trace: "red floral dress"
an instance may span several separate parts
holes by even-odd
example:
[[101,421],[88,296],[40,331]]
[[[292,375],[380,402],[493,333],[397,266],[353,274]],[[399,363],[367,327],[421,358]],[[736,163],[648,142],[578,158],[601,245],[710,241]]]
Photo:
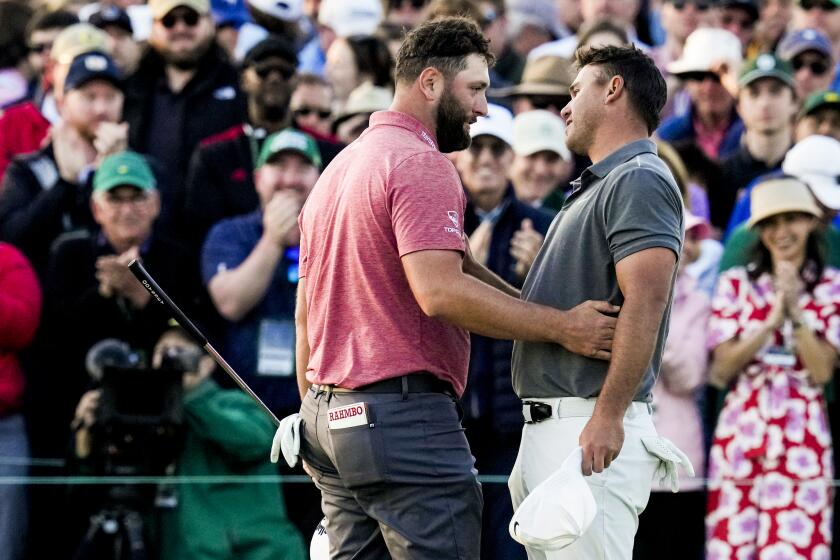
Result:
[[[800,358],[783,350],[792,335],[790,326],[776,330],[773,340],[739,374],[726,398],[715,432],[709,458],[709,496],[707,516],[707,560],[826,560],[830,559],[832,503],[831,481],[833,477],[832,445],[822,388],[812,383]],[[743,267],[723,272],[719,280],[709,326],[709,349],[729,340],[743,337],[759,329],[770,313],[774,296],[773,280],[769,273],[751,281]],[[827,267],[812,293],[802,293],[799,301],[806,325],[835,348],[840,348],[840,271]]]

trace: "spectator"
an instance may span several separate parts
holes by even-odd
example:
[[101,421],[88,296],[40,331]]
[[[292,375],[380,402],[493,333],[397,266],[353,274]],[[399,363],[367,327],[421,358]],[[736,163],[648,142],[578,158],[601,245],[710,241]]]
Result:
[[[160,534],[160,560],[205,559],[223,557],[247,560],[268,559],[303,560],[305,556],[301,537],[287,517],[283,500],[275,483],[190,484],[179,488],[177,504],[173,509],[158,509]],[[160,367],[165,355],[172,353],[198,355],[196,371],[183,372],[183,402],[185,430],[183,447],[175,461],[175,474],[182,476],[212,476],[216,477],[271,476],[275,471],[265,459],[265,449],[271,445],[273,426],[263,412],[239,389],[222,389],[212,380],[213,362],[180,328],[166,331],[156,344],[151,362],[153,367]],[[91,390],[79,402],[74,423],[80,427],[76,439],[86,436],[95,421],[101,390]]]
[[672,495],[670,487],[654,483],[650,499],[640,519],[632,557],[641,560],[668,558],[683,558],[695,560],[702,557],[705,538],[703,527],[705,504],[705,494],[703,482],[705,461],[703,425],[698,404],[699,393],[705,382],[707,362],[707,350],[705,344],[706,329],[711,310],[710,296],[698,284],[697,279],[687,272],[687,267],[700,259],[702,241],[713,232],[706,221],[687,212],[685,220],[685,239],[675,282],[668,337],[665,346],[659,378],[653,389],[653,420],[658,434],[669,439],[687,455],[695,469],[695,478],[680,478],[680,493]]
[[[246,116],[245,101],[240,91],[238,73],[227,61],[224,54],[214,41],[214,28],[207,0],[151,0],[149,5],[153,18],[149,47],[139,62],[138,70],[128,79],[126,89],[125,118],[130,124],[129,142],[133,149],[150,155],[174,187],[183,185],[192,152],[201,140],[243,122]],[[183,191],[173,192],[162,183],[163,222],[168,222],[169,215],[179,204]]]
[[[292,118],[288,111],[291,82],[296,59],[290,44],[278,37],[269,37],[256,45],[248,54],[243,62],[242,83],[247,97],[248,121],[203,141],[194,153],[187,179],[183,212],[187,226],[185,236],[191,246],[198,252],[206,234],[213,225],[221,219],[251,212],[259,207],[259,198],[254,188],[253,167],[265,137],[288,126]],[[343,146],[328,139],[319,139],[318,148],[327,163]]]
[[312,73],[323,76],[326,60],[326,54],[336,38],[343,38],[357,36],[372,36],[383,20],[382,5],[381,0],[323,0],[320,5],[317,18],[318,26],[318,35],[304,46],[299,53],[299,72],[304,73]]
[[45,83],[50,59],[50,49],[57,36],[63,29],[79,22],[78,16],[65,10],[50,11],[42,8],[36,12],[29,21],[26,31],[29,54],[27,60],[30,71],[30,81],[27,99],[37,99],[43,96],[44,92],[49,88],[49,84]]
[[519,201],[537,208],[541,208],[553,215],[561,209],[574,167],[574,161],[565,143],[565,126],[562,119],[547,111],[535,110],[518,114],[514,120],[513,141],[513,150],[515,154],[510,170],[510,177],[516,197]]
[[659,138],[671,143],[689,140],[694,140],[709,158],[716,161],[727,156],[738,148],[743,129],[743,124],[737,114],[733,97],[721,83],[720,75],[715,71],[725,64],[730,70],[740,67],[742,59],[741,45],[736,36],[725,30],[712,28],[700,28],[693,32],[688,38],[681,58],[667,66],[667,70],[682,81],[690,97],[690,107],[686,114],[672,116],[663,122],[657,132]]
[[834,0],[795,0],[795,4],[791,28],[798,29],[814,28],[825,34],[831,42],[834,52],[834,56],[836,60],[840,46],[840,11],[837,10],[838,6]]
[[553,0],[507,0],[506,7],[507,31],[511,47],[518,56],[525,58],[536,49],[549,44],[559,36],[557,10]]
[[752,216],[748,226],[757,229],[760,240],[749,267],[736,267],[722,274],[714,300],[707,341],[713,351],[709,379],[717,388],[734,387],[727,396],[716,427],[709,462],[709,497],[707,520],[707,556],[722,558],[745,556],[824,558],[830,557],[832,508],[830,481],[833,477],[832,446],[822,387],[831,380],[840,342],[837,313],[840,278],[837,269],[825,265],[815,235],[820,211],[804,184],[791,178],[760,182],[752,192]]
[[508,30],[508,23],[505,4],[504,0],[482,0],[478,2],[482,17],[479,23],[485,36],[490,42],[490,50],[496,58],[496,64],[489,70],[491,79],[491,86],[502,87],[521,82],[526,59],[521,56],[512,48]]
[[412,29],[424,21],[429,0],[389,0],[386,4],[386,8],[385,21],[389,24],[403,28]]
[[763,0],[760,4],[760,13],[753,40],[753,46],[759,52],[772,52],[776,50],[779,42],[790,24],[793,14],[793,0]]
[[[63,95],[63,83],[71,63],[75,57],[84,53],[98,51],[103,53],[106,49],[106,35],[88,24],[74,24],[59,32],[49,50],[49,58],[42,85],[45,89],[38,91],[32,101],[23,102],[8,108],[0,116],[0,177],[4,174],[11,160],[15,156],[39,150],[52,124],[57,123],[62,119],[56,106],[57,98]],[[46,42],[48,33],[41,38]]]
[[757,0],[722,0],[717,3],[719,27],[730,32],[738,38],[741,43],[744,55],[752,55],[748,51],[753,39],[755,28],[759,18],[759,4]]
[[726,227],[736,201],[737,193],[748,186],[758,176],[780,169],[782,160],[793,142],[793,124],[798,108],[793,70],[789,63],[771,54],[762,54],[745,64],[739,76],[738,110],[745,127],[739,148],[722,161],[721,166],[726,182],[718,189],[711,190],[709,194],[712,223],[719,228]]
[[523,112],[538,109],[547,109],[559,117],[560,112],[570,100],[569,88],[575,76],[572,62],[568,59],[550,55],[534,59],[529,59],[522,75],[521,83],[511,87],[496,89],[491,92],[493,97],[505,100],[509,99],[513,113],[517,115]]
[[136,69],[142,53],[140,45],[134,39],[132,22],[126,11],[114,5],[103,7],[91,15],[88,21],[93,25],[105,32],[108,37],[108,50],[121,70],[126,75],[131,75]]
[[236,51],[239,40],[239,29],[251,20],[245,0],[211,0],[210,5],[211,13],[216,29],[215,35],[217,43],[226,54],[229,60],[236,60]]
[[14,244],[26,254],[39,274],[43,274],[51,244],[60,233],[78,229],[88,229],[93,226],[89,204],[89,178],[102,157],[125,148],[127,133],[126,124],[118,122],[123,107],[122,78],[113,61],[104,53],[88,53],[75,57],[64,83],[64,93],[59,99],[59,108],[63,122],[52,129],[49,142],[41,150],[13,160],[7,171],[0,194],[0,238]]
[[[11,245],[0,243],[0,455],[5,458],[25,462],[29,457],[29,446],[22,414],[24,385],[24,376],[17,355],[32,342],[39,322],[41,306],[41,290],[33,270],[23,255]],[[29,511],[25,485],[5,485],[0,488],[0,549],[8,560],[22,559]],[[0,466],[0,477],[22,477],[28,473],[24,463],[9,462]]]
[[[814,135],[799,141],[787,154],[782,166],[783,172],[804,182],[808,185],[822,213],[818,233],[828,265],[840,267],[840,233],[833,221],[840,210],[840,186],[837,181],[840,176],[840,142],[832,138]],[[721,271],[738,266],[747,266],[752,251],[759,241],[757,233],[744,224],[750,217],[749,212],[735,214],[741,220],[740,225],[728,236],[720,267]],[[739,206],[750,203],[750,198],[748,194],[739,201]]]
[[28,89],[27,77],[24,72],[27,55],[26,28],[28,22],[32,15],[32,9],[25,4],[12,1],[0,2],[0,20],[3,24],[0,28],[0,110],[26,97]]
[[709,22],[711,3],[707,0],[667,0],[662,3],[661,10],[661,20],[665,33],[665,43],[651,50],[651,55],[660,70],[667,78],[666,69],[669,64],[681,58],[686,41],[689,35],[704,24]]
[[[513,159],[514,123],[511,113],[501,106],[489,105],[487,116],[481,118],[469,128],[472,142],[468,149],[455,153],[455,163],[463,183],[468,202],[463,225],[473,254],[477,260],[514,286],[521,286],[542,242],[551,220],[551,215],[518,201],[508,180],[507,171]],[[472,334],[468,383],[462,401],[465,411],[464,424],[477,469],[484,474],[508,474],[512,468],[518,451],[521,422],[521,405],[513,391],[510,379],[510,356],[513,342]],[[507,489],[502,485],[484,487],[483,558],[509,560],[524,558],[524,550],[497,527],[504,526],[513,514]]]
[[293,123],[295,127],[311,135],[326,138],[332,138],[332,115],[333,93],[331,86],[322,78],[313,74],[297,75],[289,103],[289,109],[292,114]]
[[584,26],[579,30],[577,49],[584,48],[610,46],[622,46],[628,43],[627,35],[625,30],[608,19],[602,19],[593,22]]
[[835,77],[836,69],[834,64],[831,43],[824,34],[815,29],[793,30],[783,38],[777,49],[777,55],[791,64],[795,73],[797,97],[801,100],[805,100],[813,93],[829,89]]
[[335,94],[334,104],[340,111],[346,103],[350,93],[364,82],[371,82],[374,86],[390,88],[393,92],[393,72],[394,62],[384,42],[377,38],[372,37],[359,37],[339,38],[333,42],[327,54],[325,70],[325,77],[332,86]]
[[255,181],[261,207],[249,214],[221,221],[209,233],[202,252],[202,277],[218,312],[230,322],[226,330],[223,347],[226,358],[270,408],[281,418],[299,409],[300,400],[294,373],[294,312],[297,281],[299,232],[296,220],[301,207],[319,175],[321,157],[314,139],[296,130],[287,129],[268,136],[256,164]]
[[814,93],[805,100],[796,125],[795,134],[797,141],[812,135],[820,135],[829,136],[840,141],[840,94],[828,91]]
[[369,82],[365,82],[352,92],[342,112],[336,116],[333,127],[339,140],[346,144],[353,142],[368,127],[371,114],[377,111],[388,110],[393,100],[393,92],[386,88],[374,86]]

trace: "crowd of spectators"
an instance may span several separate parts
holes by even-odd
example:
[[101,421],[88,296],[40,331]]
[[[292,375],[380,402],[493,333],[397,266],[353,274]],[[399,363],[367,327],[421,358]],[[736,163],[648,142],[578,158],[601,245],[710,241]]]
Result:
[[[370,114],[389,108],[393,94],[393,60],[404,31],[427,19],[463,15],[481,26],[493,54],[488,115],[471,126],[471,147],[449,155],[466,193],[465,231],[474,257],[514,286],[521,286],[572,183],[591,162],[567,149],[561,111],[570,99],[575,49],[631,43],[651,56],[667,81],[669,97],[654,139],[682,191],[686,213],[685,243],[677,275],[668,341],[652,405],[657,429],[687,453],[697,473],[676,496],[656,485],[640,522],[635,558],[815,560],[840,557],[835,535],[832,436],[840,433],[840,415],[833,380],[840,343],[840,75],[840,0],[147,0],[0,0],[0,476],[108,475],[96,443],[112,433],[98,426],[99,410],[109,405],[101,365],[167,370],[165,355],[198,352],[129,273],[127,264],[138,257],[279,418],[296,411],[294,301],[298,275],[298,213],[322,171],[343,148],[364,133]],[[0,559],[99,557],[97,518],[111,510],[129,541],[135,509],[143,518],[143,542],[162,558],[305,558],[305,544],[321,517],[318,492],[309,484],[248,483],[247,476],[303,474],[268,462],[272,428],[268,419],[206,359],[180,360],[178,452],[158,474],[231,478],[161,489],[147,500],[59,485],[0,485]],[[473,335],[463,422],[480,475],[509,475],[517,454],[523,417],[510,380],[511,342]],[[526,554],[506,533],[512,510],[506,484],[484,484],[483,558],[515,560]],[[101,345],[125,350],[110,359]]]

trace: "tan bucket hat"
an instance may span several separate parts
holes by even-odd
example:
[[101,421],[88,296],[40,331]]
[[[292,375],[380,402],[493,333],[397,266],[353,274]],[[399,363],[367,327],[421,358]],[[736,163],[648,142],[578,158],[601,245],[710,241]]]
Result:
[[792,178],[783,178],[779,179],[771,179],[757,184],[752,190],[750,196],[750,203],[751,215],[747,223],[748,228],[752,228],[761,221],[779,214],[791,212],[799,212],[809,214],[818,218],[823,215],[807,186],[799,180]]
[[487,93],[496,97],[505,97],[523,95],[546,95],[569,96],[569,88],[574,80],[576,73],[572,61],[558,56],[548,55],[527,61],[520,84],[511,87],[497,88]]

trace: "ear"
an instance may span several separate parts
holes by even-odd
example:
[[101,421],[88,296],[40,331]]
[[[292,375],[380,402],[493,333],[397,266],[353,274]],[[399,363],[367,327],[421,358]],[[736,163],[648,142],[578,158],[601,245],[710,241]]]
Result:
[[422,71],[417,80],[419,89],[427,101],[432,102],[439,100],[443,93],[445,80],[443,74],[437,69],[433,67],[427,67]]
[[93,193],[89,200],[90,209],[95,222],[101,226],[102,220],[102,215],[97,199],[97,194]]
[[616,75],[611,78],[608,82],[606,91],[605,104],[609,104],[615,102],[622,97],[625,84],[623,77]]

